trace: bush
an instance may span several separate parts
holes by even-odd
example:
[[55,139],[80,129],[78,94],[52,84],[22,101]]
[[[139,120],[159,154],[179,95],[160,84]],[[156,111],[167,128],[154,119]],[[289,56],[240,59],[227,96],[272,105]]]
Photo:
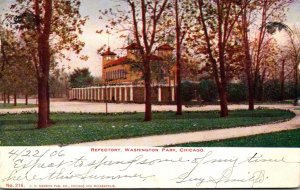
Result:
[[264,100],[271,101],[279,101],[281,98],[280,86],[280,82],[277,80],[269,80],[264,83],[264,92],[263,94]]
[[195,91],[196,89],[194,84],[190,82],[186,81],[187,82],[183,82],[182,85],[181,96],[182,94],[182,100],[185,102],[190,102],[194,97],[195,99]]
[[[287,99],[294,99],[295,97],[295,91],[294,82],[290,81],[288,82],[286,82],[285,85],[285,91],[284,98]],[[300,84],[298,87],[298,96],[300,96]]]
[[198,88],[198,92],[201,97],[202,100],[206,102],[212,102],[216,100],[218,96],[218,93],[216,85],[214,81],[206,79],[207,80],[202,80],[199,84]]
[[245,84],[241,83],[230,83],[228,86],[228,101],[231,102],[236,103],[240,102],[248,100],[247,99],[247,88]]

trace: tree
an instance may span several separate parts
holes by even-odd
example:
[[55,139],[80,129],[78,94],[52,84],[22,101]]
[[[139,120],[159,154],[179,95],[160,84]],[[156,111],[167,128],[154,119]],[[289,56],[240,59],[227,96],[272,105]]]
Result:
[[84,45],[85,44],[78,40],[78,34],[82,33],[81,26],[85,24],[86,18],[82,19],[79,13],[80,1],[76,0],[65,1],[61,0],[36,0],[32,1],[28,0],[21,0],[11,5],[11,14],[7,16],[8,23],[15,29],[19,31],[24,42],[29,47],[28,56],[29,54],[35,66],[38,85],[38,128],[45,128],[51,126],[51,121],[49,116],[50,110],[49,81],[49,76],[51,65],[51,59],[54,59],[54,55],[66,58],[66,56],[61,52],[64,50],[72,50],[78,54]]
[[189,3],[185,1],[175,0],[174,1],[175,19],[176,27],[175,32],[176,30],[176,86],[176,102],[177,108],[176,115],[182,115],[182,104],[181,91],[182,71],[182,51],[181,47],[188,31],[189,27],[187,20],[187,14],[185,14],[185,12],[187,8],[182,5]]
[[[199,11],[199,15],[196,17],[203,33],[205,45],[206,45],[205,49],[208,55],[209,61],[212,67],[214,79],[216,83],[218,91],[220,101],[220,105],[221,109],[220,116],[224,117],[228,116],[227,97],[227,93],[226,58],[225,56],[226,52],[232,32],[241,14],[241,9],[237,2],[233,1],[225,1],[221,0],[213,1],[208,1],[198,0],[195,1],[197,8]],[[214,54],[213,46],[215,39],[217,43],[216,52]],[[211,34],[215,34],[215,37],[212,37]]]
[[[144,66],[144,81],[146,98],[145,103],[145,112],[144,121],[152,121],[151,94],[151,78],[150,61],[152,52],[154,48],[153,47],[155,43],[157,30],[157,26],[159,23],[161,16],[167,5],[168,0],[159,1],[157,0],[151,2],[143,0],[139,2],[132,0],[127,0],[127,2],[131,8],[134,33],[135,40],[139,48],[139,52],[142,58],[142,62]],[[141,24],[141,30],[138,24],[140,22]],[[140,4],[140,9],[138,8],[138,4]]]
[[93,80],[94,80],[92,76],[91,75],[90,71],[86,68],[81,69],[77,68],[77,70],[76,68],[72,74],[71,72],[69,79],[70,77],[70,87],[73,88],[81,88],[89,86],[93,84]]
[[248,109],[250,110],[254,110],[254,101],[255,97],[254,93],[253,80],[252,67],[253,67],[250,49],[249,34],[248,36],[250,25],[250,16],[253,10],[252,8],[251,10],[251,6],[255,6],[251,0],[243,0],[242,3],[243,8],[242,11],[242,17],[241,28],[243,45],[244,53],[244,70],[246,75],[248,90]]
[[294,72],[294,105],[297,105],[298,99],[299,78],[299,73],[300,55],[300,29],[296,27],[294,27],[293,30],[293,32],[288,32],[287,35],[288,33],[287,50],[287,54],[289,55],[291,63],[292,63]]
[[268,45],[270,38],[269,33],[273,34],[276,29],[281,29],[281,25],[277,23],[281,23],[285,15],[284,11],[288,5],[293,1],[291,0],[261,0],[257,5],[257,11],[252,13],[259,15],[257,20],[260,24],[258,29],[257,27],[258,32],[257,36],[252,43],[255,45],[252,48],[252,56],[253,82],[253,90],[256,97],[259,90],[258,86],[260,81],[264,75],[264,69],[262,69],[263,60],[264,56],[269,56],[263,53],[265,46]]

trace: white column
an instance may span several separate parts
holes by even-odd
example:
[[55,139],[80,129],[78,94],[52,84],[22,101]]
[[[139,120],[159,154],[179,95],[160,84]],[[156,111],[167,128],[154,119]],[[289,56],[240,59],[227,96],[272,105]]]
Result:
[[119,87],[119,101],[122,101],[122,87]]
[[91,87],[89,91],[90,93],[90,99],[88,100],[92,101],[93,99],[93,89]]
[[162,97],[161,94],[162,96],[161,91],[161,86],[158,86],[158,102],[161,102],[162,101]]
[[91,99],[92,92],[90,88],[88,90],[88,100],[92,100]]
[[124,96],[125,96],[124,100],[126,103],[127,99],[127,87],[124,87]]
[[117,88],[115,86],[114,91],[115,102],[116,100],[117,102]]
[[172,90],[172,101],[175,101],[175,89],[173,85]]
[[112,92],[112,87],[108,87],[110,88],[110,100],[109,98],[110,102],[112,99],[112,95],[113,97]]
[[83,89],[85,90],[85,96],[84,100],[88,100],[88,89],[87,88]]
[[90,99],[88,100],[92,101],[93,97],[92,99],[93,95],[93,89],[91,87],[89,90],[90,95]]
[[101,89],[99,88],[96,90],[98,91],[98,95],[97,100],[100,101],[100,97]]
[[130,101],[133,101],[133,86],[130,86]]
[[86,100],[89,100],[90,98],[90,89],[88,87],[86,90],[87,93]]
[[106,89],[102,87],[101,91],[102,91],[101,98],[102,102],[104,99],[104,89]]

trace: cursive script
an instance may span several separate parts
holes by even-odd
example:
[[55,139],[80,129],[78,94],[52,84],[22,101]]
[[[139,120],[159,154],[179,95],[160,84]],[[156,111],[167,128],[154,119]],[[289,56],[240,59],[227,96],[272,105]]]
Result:
[[[242,187],[261,187],[263,184],[268,183],[275,179],[274,174],[270,169],[270,165],[275,167],[292,167],[299,166],[299,160],[287,159],[284,154],[279,154],[274,157],[257,152],[245,154],[221,154],[216,150],[211,150],[200,152],[180,154],[176,153],[176,150],[169,153],[163,152],[153,153],[155,152],[145,153],[141,152],[127,153],[122,152],[122,148],[118,151],[112,153],[102,152],[87,152],[88,148],[80,148],[81,151],[64,147],[62,148],[11,148],[5,155],[5,160],[1,160],[5,168],[5,172],[0,174],[0,180],[1,184],[8,183],[33,183],[48,184],[60,182],[64,183],[70,182],[96,184],[100,182],[117,184],[127,182],[137,182],[148,187],[148,184],[156,184],[157,181],[161,180],[173,187],[177,187],[177,185],[185,185],[188,187]],[[156,185],[154,187],[161,187]]]

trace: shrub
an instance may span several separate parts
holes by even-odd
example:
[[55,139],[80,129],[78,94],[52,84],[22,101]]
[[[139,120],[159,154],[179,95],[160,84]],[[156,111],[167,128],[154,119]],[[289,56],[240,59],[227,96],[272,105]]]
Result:
[[194,84],[190,82],[186,81],[187,82],[183,82],[182,85],[181,96],[182,94],[182,100],[185,102],[190,102],[194,97],[195,99],[195,89],[196,89]]
[[213,80],[205,79],[207,80],[202,80],[199,84],[198,88],[198,92],[201,97],[202,100],[206,102],[212,102],[216,100],[218,96],[218,93],[216,85],[214,81]]
[[[285,91],[284,98],[287,99],[294,99],[295,97],[295,90],[294,83],[293,81],[289,81],[285,83]],[[298,96],[300,96],[300,84],[298,87]]]
[[246,101],[247,99],[247,88],[244,83],[230,83],[228,86],[228,101],[231,102],[237,103],[239,102]]
[[264,100],[271,101],[279,101],[281,99],[280,84],[278,80],[269,80],[264,83],[264,90],[263,94]]

